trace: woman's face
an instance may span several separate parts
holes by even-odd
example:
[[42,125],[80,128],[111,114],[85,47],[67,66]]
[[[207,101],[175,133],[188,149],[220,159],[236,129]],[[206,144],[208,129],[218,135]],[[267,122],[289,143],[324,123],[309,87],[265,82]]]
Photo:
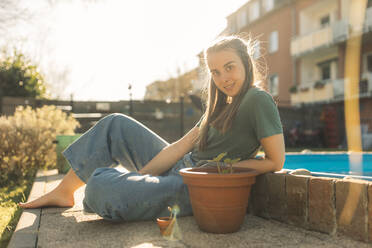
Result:
[[235,51],[231,50],[221,50],[221,51],[209,53],[207,56],[207,63],[213,79],[217,88],[221,91],[226,95],[232,97],[236,96],[240,91],[244,83],[246,76],[245,69],[243,64],[240,58]]

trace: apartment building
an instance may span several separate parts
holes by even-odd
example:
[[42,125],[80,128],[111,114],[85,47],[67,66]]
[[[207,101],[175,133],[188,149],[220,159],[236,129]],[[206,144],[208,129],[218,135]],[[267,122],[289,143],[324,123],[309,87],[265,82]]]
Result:
[[[360,113],[362,132],[363,137],[372,136],[372,0],[368,0],[364,11],[351,12],[351,4],[352,0],[300,0],[295,2],[295,32],[291,44],[291,55],[294,61],[294,67],[295,83],[291,90],[291,104],[295,106],[303,104],[312,104],[316,103],[344,107],[345,85],[348,81],[345,77],[345,67],[356,66],[350,64],[346,59],[347,42],[354,37],[361,36],[360,62],[359,65],[360,74],[359,83],[359,95]],[[356,23],[355,14],[364,17],[363,23]],[[372,141],[372,137],[368,138]]]
[[[350,11],[353,0],[248,0],[245,4],[227,17],[227,26],[220,35],[230,35],[249,36],[257,41],[254,49],[253,58],[260,63],[267,64],[266,87],[276,100],[280,107],[309,107],[317,109],[311,118],[323,123],[325,131],[327,134],[328,146],[337,147],[343,140],[343,119],[345,79],[345,66],[349,66],[346,60],[347,40],[361,34],[362,40],[360,55],[360,83],[359,88],[361,125],[363,138],[372,134],[372,0],[367,0],[364,12],[353,10],[360,15],[365,15],[363,24],[358,26]],[[203,75],[201,68],[198,75]]]
[[[293,31],[293,0],[250,0],[233,13],[226,17],[227,21],[227,26],[218,36],[234,35],[238,35],[246,38],[250,37],[254,41],[253,54],[253,58],[257,61],[261,71],[265,77],[263,84],[273,96],[279,106],[290,106],[290,94],[288,90],[293,83],[293,60],[290,53],[290,43]],[[207,74],[205,70],[205,65],[203,59],[203,53],[198,53],[200,67],[196,68],[197,77],[193,82],[192,92],[197,95],[206,85]]]
[[189,71],[175,78],[170,78],[166,80],[162,81],[156,81],[146,86],[146,90],[144,100],[153,100],[174,102],[178,102],[181,96],[184,96],[186,102],[191,102],[186,96],[192,91],[194,83],[197,79],[197,68],[194,69]]
[[[267,65],[267,74],[266,83],[268,89],[278,102],[279,106],[296,105],[304,103],[324,102],[343,98],[343,83],[346,48],[346,42],[355,29],[349,19],[349,12],[351,0],[251,0],[227,17],[227,28],[219,35],[232,35],[249,36],[257,41],[253,58]],[[362,28],[363,38],[361,56],[361,97],[368,97],[372,89],[371,79],[372,55],[371,29],[372,23],[372,0],[368,0],[364,24]]]
[[371,97],[372,85],[372,1],[369,0],[365,13],[365,20],[363,26],[358,27],[352,21],[350,15],[351,0],[303,0],[301,1],[296,1],[295,7],[296,11],[295,20],[295,31],[294,36],[291,42],[291,55],[295,61],[294,67],[295,81],[295,86],[291,88],[291,101],[292,105],[304,103],[325,102],[342,101],[344,97],[344,77],[345,65],[348,66],[347,61],[345,60],[347,40],[356,35],[362,35],[362,44],[360,66],[360,98],[366,98]]
[[273,95],[279,106],[290,106],[290,95],[288,89],[293,83],[293,63],[290,51],[290,43],[293,31],[293,26],[292,22],[293,16],[293,1],[289,0],[250,0],[233,13],[227,17],[227,27],[220,35],[237,35],[250,38],[254,41],[253,54],[253,59],[257,61],[260,66],[260,70],[266,77],[265,84],[268,91]]

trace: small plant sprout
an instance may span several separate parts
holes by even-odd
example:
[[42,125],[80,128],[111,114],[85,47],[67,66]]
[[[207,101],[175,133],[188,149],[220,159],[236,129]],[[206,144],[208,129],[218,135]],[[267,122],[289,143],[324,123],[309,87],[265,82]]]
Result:
[[211,160],[214,162],[220,162],[224,156],[228,155],[227,154],[225,151],[224,153],[220,153],[220,154]]
[[239,160],[240,162],[240,158],[239,158],[232,160],[228,158],[227,157],[224,161],[224,163],[229,165],[229,167],[225,169],[222,169],[222,173],[221,171],[222,174],[226,173],[230,173],[230,175],[233,171],[233,164],[238,162]]
[[180,209],[178,205],[177,204],[173,206],[173,208],[169,206],[168,207],[168,211],[170,211],[170,219],[174,218],[180,211]]
[[[230,175],[233,171],[233,164],[238,162],[239,160],[240,162],[240,158],[235,159],[225,158],[221,163],[222,158],[226,156],[227,153],[225,152],[223,153],[221,153],[216,157],[212,160],[210,161],[212,162],[216,162],[219,175],[220,174],[225,174],[230,173]],[[223,164],[223,163],[228,165],[228,168],[221,168],[221,164]]]
[[170,220],[172,217],[172,213],[173,215],[172,210],[172,209],[169,205],[168,207],[168,211],[170,212],[170,218],[169,216]]
[[180,240],[182,239],[182,235],[180,229],[178,225],[176,216],[179,214],[180,210],[179,206],[176,204],[172,207],[168,206],[168,210],[170,211],[170,219],[171,221],[169,225],[163,234],[163,237],[169,240]]

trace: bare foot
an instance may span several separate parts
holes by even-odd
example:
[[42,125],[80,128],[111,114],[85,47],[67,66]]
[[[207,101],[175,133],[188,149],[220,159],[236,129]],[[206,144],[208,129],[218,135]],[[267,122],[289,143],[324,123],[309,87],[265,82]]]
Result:
[[29,202],[23,203],[18,203],[19,206],[23,208],[34,208],[49,207],[53,206],[54,207],[70,207],[74,206],[74,198],[73,194],[69,193],[65,193],[57,188],[52,191],[36,199]]

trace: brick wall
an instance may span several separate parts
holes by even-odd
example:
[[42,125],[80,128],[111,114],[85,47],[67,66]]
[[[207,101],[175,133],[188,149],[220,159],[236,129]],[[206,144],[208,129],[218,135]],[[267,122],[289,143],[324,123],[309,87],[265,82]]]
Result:
[[283,172],[269,173],[261,175],[256,178],[256,183],[252,188],[248,211],[253,214],[262,217],[276,220],[308,229],[325,233],[332,235],[344,235],[356,240],[367,242],[372,242],[372,182],[362,180],[350,179],[343,179],[287,174]]
[[[282,6],[268,13],[264,16],[250,23],[239,31],[240,35],[249,34],[254,39],[260,41],[260,52],[262,57],[258,62],[259,66],[263,67],[261,72],[265,73],[265,66],[267,66],[267,74],[266,85],[269,81],[269,77],[274,74],[278,75],[279,83],[278,95],[274,97],[280,107],[290,106],[290,95],[288,90],[293,84],[293,62],[290,53],[290,41],[293,35],[292,32],[292,4],[287,4],[282,1]],[[278,32],[278,50],[274,52],[269,52],[270,34],[273,30]]]

